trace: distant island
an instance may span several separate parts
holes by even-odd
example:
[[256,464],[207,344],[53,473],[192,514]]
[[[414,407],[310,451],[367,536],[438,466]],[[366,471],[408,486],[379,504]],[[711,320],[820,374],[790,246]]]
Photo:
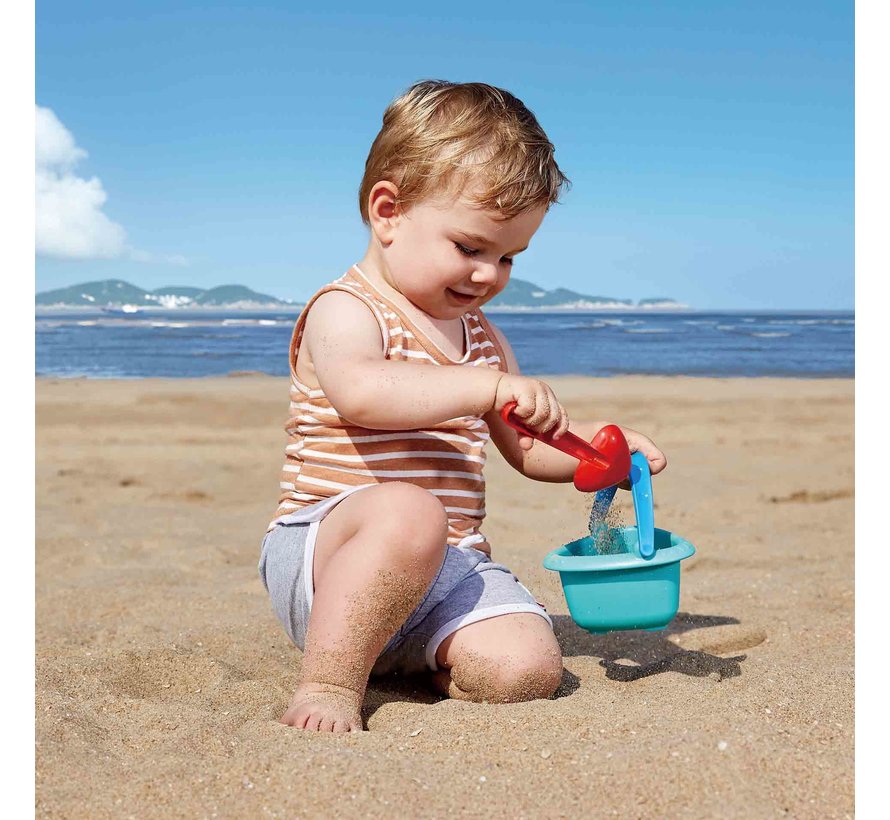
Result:
[[112,279],[85,283],[64,288],[36,293],[36,306],[46,308],[88,308],[118,310],[129,313],[145,309],[218,308],[233,309],[296,308],[298,304],[257,292],[241,285],[225,285],[207,289],[185,286],[166,286],[149,291],[121,280]]
[[[142,311],[180,309],[220,309],[233,310],[300,309],[304,304],[256,292],[243,285],[224,285],[208,289],[186,286],[167,286],[148,291],[122,280],[110,279],[36,293],[36,307],[46,309],[88,308],[117,313],[137,313]],[[504,290],[484,306],[486,311],[500,312],[542,310],[557,311],[622,310],[682,310],[690,307],[666,296],[638,300],[586,295],[562,288],[548,290],[522,279],[512,278]]]

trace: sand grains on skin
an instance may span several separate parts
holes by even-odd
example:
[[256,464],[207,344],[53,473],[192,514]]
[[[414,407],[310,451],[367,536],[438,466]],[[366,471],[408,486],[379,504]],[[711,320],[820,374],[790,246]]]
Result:
[[403,623],[422,598],[428,585],[422,574],[403,574],[384,569],[376,572],[370,585],[359,594],[352,595],[344,602],[340,633],[335,643],[320,645],[313,635],[313,623],[310,619],[306,650],[302,664],[302,680],[280,722],[298,729],[323,732],[350,732],[363,730],[361,709],[374,657],[366,658],[364,646],[374,645],[381,649]]

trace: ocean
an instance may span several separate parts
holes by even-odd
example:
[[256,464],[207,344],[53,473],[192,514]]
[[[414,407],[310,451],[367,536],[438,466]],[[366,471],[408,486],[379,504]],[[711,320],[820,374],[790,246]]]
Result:
[[[542,375],[569,374],[596,376],[640,374],[706,376],[853,377],[855,324],[853,312],[546,312],[496,313],[489,314],[511,342],[523,373]],[[36,319],[36,375],[63,378],[177,378],[215,376],[250,371],[286,377],[288,347],[296,312],[187,312],[181,309],[119,316],[94,312],[37,313]]]

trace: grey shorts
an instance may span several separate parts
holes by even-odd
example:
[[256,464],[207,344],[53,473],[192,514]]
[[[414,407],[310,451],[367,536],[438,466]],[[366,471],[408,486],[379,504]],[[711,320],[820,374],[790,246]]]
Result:
[[[423,598],[402,626],[385,646],[371,674],[397,673],[410,674],[437,669],[436,652],[442,641],[458,629],[469,624],[501,615],[522,612],[538,614],[553,625],[545,610],[506,567],[493,561],[484,553],[471,547],[449,546],[442,565]],[[265,535],[258,570],[270,597],[273,610],[294,643],[303,650],[313,598],[313,561],[319,520],[280,524]]]

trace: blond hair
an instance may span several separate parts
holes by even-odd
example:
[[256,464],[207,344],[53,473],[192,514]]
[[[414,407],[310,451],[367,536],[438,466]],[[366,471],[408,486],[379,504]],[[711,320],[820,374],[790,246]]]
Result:
[[415,84],[388,106],[383,117],[383,125],[369,152],[359,193],[360,208],[363,221],[369,223],[368,205],[371,188],[382,179],[391,182],[399,189],[399,203],[406,209],[435,191],[449,190],[457,194],[471,177],[481,183],[481,192],[474,197],[474,204],[509,218],[538,206],[557,202],[561,190],[570,184],[554,160],[554,147],[532,113],[518,98],[506,91],[483,83],[454,83],[438,80],[425,80]]

